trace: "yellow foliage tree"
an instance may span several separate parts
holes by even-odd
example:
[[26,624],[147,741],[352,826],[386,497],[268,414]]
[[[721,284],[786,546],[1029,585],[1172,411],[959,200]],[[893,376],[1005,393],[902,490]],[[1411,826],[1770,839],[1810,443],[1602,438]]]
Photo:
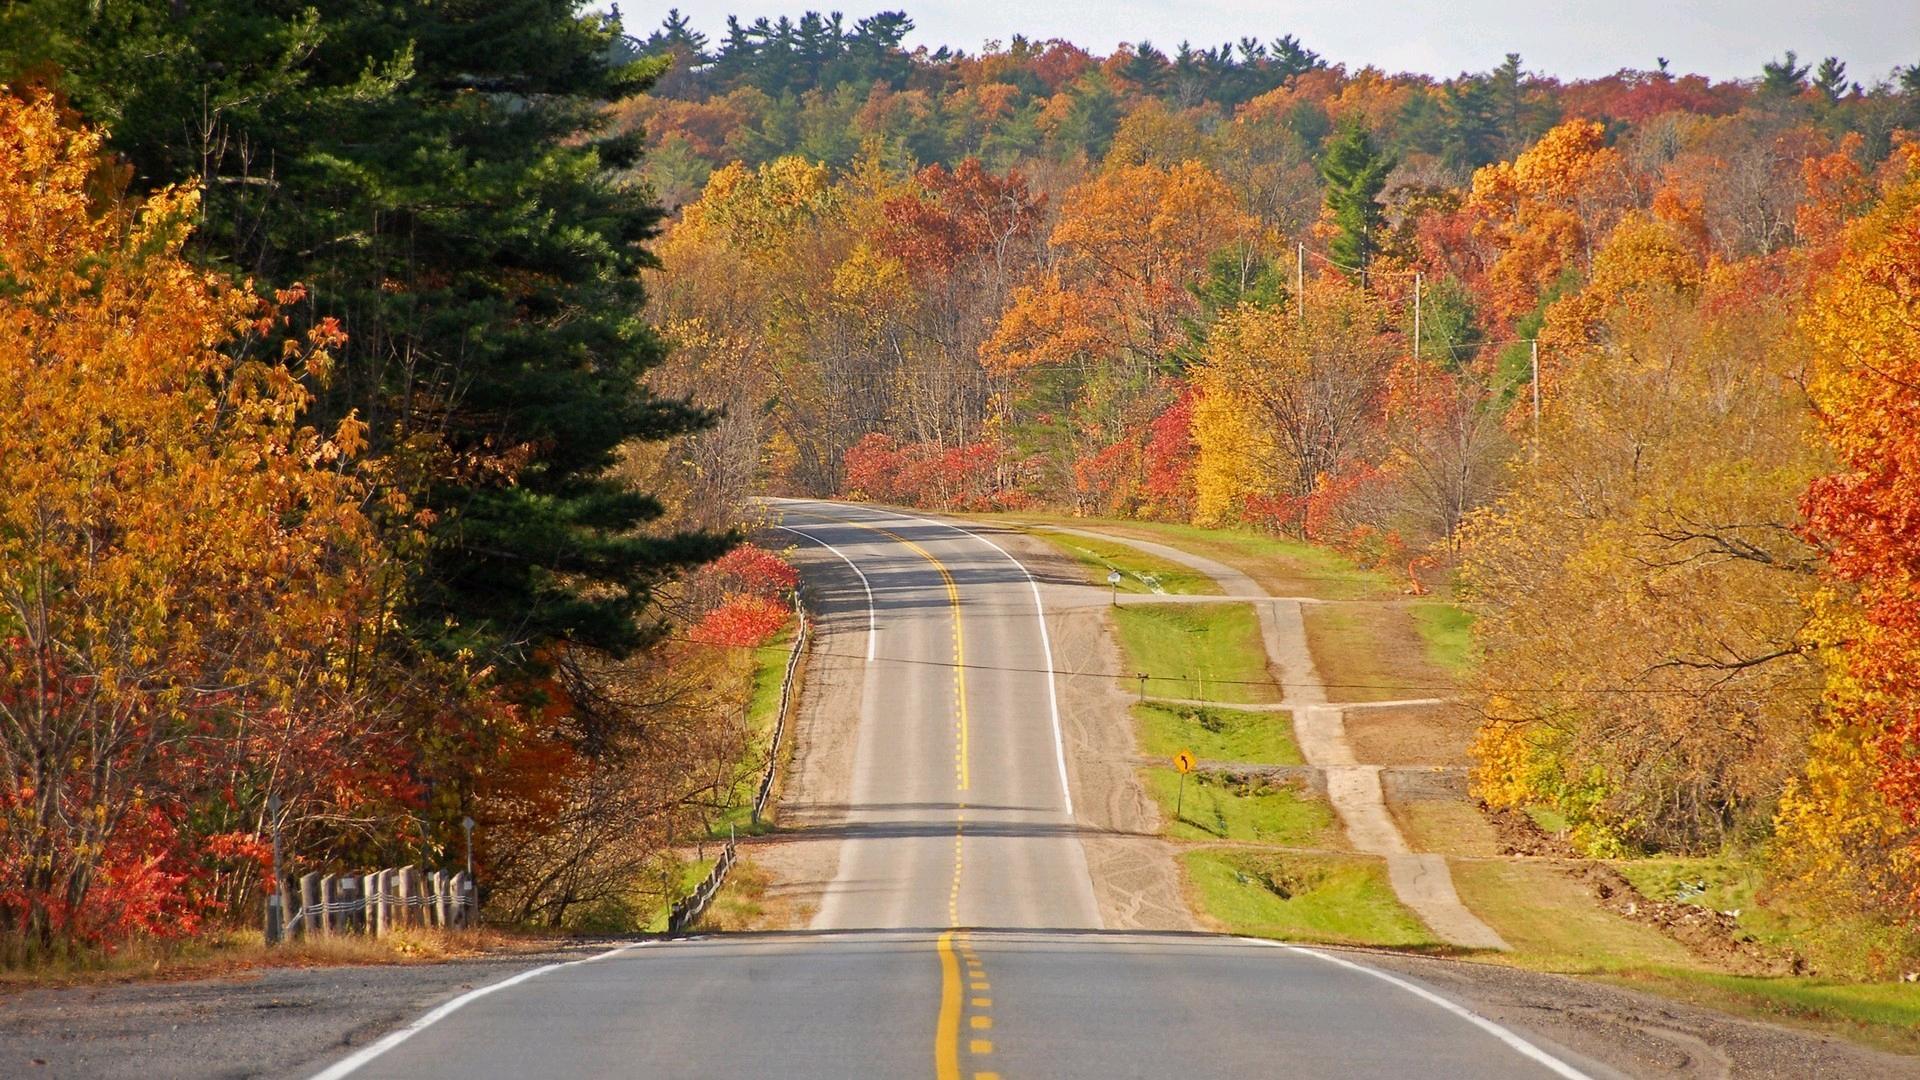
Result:
[[[68,125],[52,102],[0,96],[0,402],[0,620],[0,927],[43,944],[57,936],[104,936],[141,929],[177,896],[182,828],[192,800],[213,784],[312,796],[337,815],[354,811],[356,769],[380,765],[373,726],[358,723],[362,650],[379,634],[377,556],[362,505],[367,490],[343,464],[363,445],[363,425],[348,417],[329,435],[300,425],[311,396],[302,380],[325,372],[329,349],[343,340],[330,321],[262,359],[237,359],[278,334],[275,310],[181,257],[196,193],[167,189],[137,206],[100,192],[109,173],[99,134]],[[175,931],[192,926],[190,910],[167,921]]]
[[1366,292],[1336,279],[1311,283],[1304,299],[1304,318],[1295,310],[1244,305],[1228,312],[1210,332],[1205,355],[1190,377],[1200,394],[1194,412],[1196,520],[1207,525],[1246,516],[1249,501],[1265,501],[1268,519],[1297,528],[1304,520],[1309,501],[1335,479],[1369,459],[1379,431],[1379,403],[1399,348],[1397,335],[1389,334],[1386,314]]

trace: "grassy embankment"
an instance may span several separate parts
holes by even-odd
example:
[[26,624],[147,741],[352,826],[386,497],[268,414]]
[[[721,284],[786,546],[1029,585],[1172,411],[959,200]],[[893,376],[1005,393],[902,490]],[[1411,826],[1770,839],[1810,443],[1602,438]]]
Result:
[[762,778],[779,702],[781,685],[797,631],[790,620],[789,625],[765,645],[753,650],[741,661],[747,668],[740,676],[746,687],[745,724],[748,737],[736,771],[736,779],[723,810],[711,821],[708,835],[712,839],[725,839],[731,831],[736,835],[757,835],[771,829],[771,813],[758,824],[751,821],[751,806]]
[[[1431,801],[1395,807],[1415,849],[1454,855],[1454,881],[1463,901],[1515,947],[1502,961],[1531,969],[1594,977],[1742,1015],[1800,1026],[1907,1053],[1920,1052],[1920,984],[1792,976],[1758,977],[1727,973],[1652,926],[1600,908],[1585,884],[1552,864],[1480,858],[1497,852],[1491,828],[1470,803]],[[1301,939],[1418,946],[1426,936],[1366,859],[1217,845],[1183,853],[1189,880],[1201,910],[1231,931]],[[1443,598],[1393,603],[1321,604],[1304,608],[1321,678],[1353,689],[1335,700],[1383,700],[1437,695],[1384,688],[1440,686],[1472,671],[1470,616]],[[1155,523],[1115,522],[1089,526],[1167,543],[1240,568],[1274,594],[1351,601],[1391,601],[1399,583],[1347,563],[1338,554],[1259,534]],[[1786,945],[1817,928],[1756,901],[1759,874],[1750,859],[1653,857],[1612,863],[1650,898],[1683,900],[1738,914],[1739,929],[1766,945]],[[1162,751],[1172,722],[1163,710],[1137,706],[1143,750]],[[1283,898],[1260,872],[1268,858],[1283,859],[1293,877],[1311,886]],[[1271,829],[1291,821],[1298,836],[1300,815],[1227,814],[1230,824]],[[1535,812],[1535,820],[1552,833],[1565,826],[1551,812]],[[1190,725],[1186,734],[1194,742],[1206,739]]]
[[[1188,775],[1183,793],[1180,775],[1167,766],[1143,768],[1142,781],[1163,810],[1164,836],[1192,846],[1181,855],[1189,888],[1206,917],[1234,932],[1294,940],[1417,947],[1435,944],[1423,925],[1394,898],[1381,861],[1326,851],[1342,844],[1337,823],[1328,804],[1301,780],[1265,776],[1255,771],[1204,770]],[[1286,712],[1233,709],[1230,704],[1276,703],[1282,695],[1269,677],[1256,612],[1245,603],[1155,604],[1135,601],[1112,609],[1117,634],[1131,669],[1148,673],[1147,696],[1229,703],[1202,707],[1147,701],[1132,707],[1142,753],[1162,760],[1185,748],[1204,760],[1285,766],[1302,762]],[[1127,547],[1101,544],[1096,561],[1080,560],[1097,582],[1114,566],[1133,579]],[[1147,571],[1164,584],[1168,579],[1163,567]]]

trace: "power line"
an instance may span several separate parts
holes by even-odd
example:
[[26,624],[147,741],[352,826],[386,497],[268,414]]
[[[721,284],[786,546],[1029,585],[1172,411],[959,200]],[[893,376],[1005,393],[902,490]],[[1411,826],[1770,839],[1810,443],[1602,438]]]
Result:
[[[1674,687],[1617,687],[1595,688],[1537,687],[1464,687],[1448,684],[1396,684],[1328,682],[1300,683],[1278,680],[1221,679],[1210,678],[1205,680],[1210,685],[1263,686],[1286,688],[1324,687],[1329,689],[1415,691],[1458,694],[1468,690],[1478,693],[1551,695],[1560,694],[1603,696],[1617,694],[1668,695],[1699,695],[1703,690]],[[1126,682],[1136,682],[1142,673],[1082,671],[999,665],[891,657],[880,657],[874,662],[945,669],[1095,678]],[[751,646],[699,640],[681,635],[671,635],[667,639],[691,645],[739,651],[762,651],[786,648],[782,645]],[[811,655],[865,662],[867,656],[815,649]],[[1824,692],[1824,687],[1772,687],[1768,692],[1774,694]],[[1160,675],[1146,673],[1149,679],[1165,682],[1199,682],[1192,675]],[[1328,705],[1362,705],[1366,702],[1335,702]],[[1230,709],[1235,703],[1215,703]]]

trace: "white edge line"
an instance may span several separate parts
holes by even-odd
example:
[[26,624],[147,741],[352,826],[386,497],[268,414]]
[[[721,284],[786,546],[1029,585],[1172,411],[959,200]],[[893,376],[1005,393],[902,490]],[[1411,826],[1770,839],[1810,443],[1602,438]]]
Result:
[[1421,986],[1392,974],[1318,950],[1276,941],[1242,937],[1242,941],[1299,953],[1367,975],[1391,984],[1469,1022],[1487,1032],[1521,1055],[1568,1080],[1594,1080],[1588,1074],[1545,1051],[1513,1031]]
[[873,662],[876,656],[877,631],[873,592],[868,578],[855,562],[835,546],[805,531],[783,525],[776,525],[772,527],[804,537],[829,551],[846,563],[858,576],[866,595],[868,616],[867,651],[866,661]]
[[442,1004],[407,1025],[392,1032],[312,1076],[309,1080],[342,1080],[435,1023],[475,1000],[558,969],[602,960],[634,949],[660,943],[655,940],[628,944],[586,958],[543,965],[469,991]]
[[1072,819],[1074,812],[1068,776],[1055,682],[1056,672],[1041,594],[1037,581],[1023,563],[993,541],[962,527],[945,522],[898,512],[899,517],[945,528],[961,533],[987,545],[1014,564],[1028,580],[1034,601],[1047,669],[1048,700],[1058,774],[1066,816]]

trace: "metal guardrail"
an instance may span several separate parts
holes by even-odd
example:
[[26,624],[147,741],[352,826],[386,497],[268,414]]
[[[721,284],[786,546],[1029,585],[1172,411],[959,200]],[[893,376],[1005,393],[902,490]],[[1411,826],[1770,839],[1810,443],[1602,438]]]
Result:
[[781,744],[787,717],[792,705],[795,676],[798,664],[810,639],[811,627],[807,618],[800,589],[795,587],[793,599],[798,630],[784,673],[768,755],[768,761],[752,806],[751,819],[754,824],[758,824],[770,795],[778,769]]
[[380,936],[404,926],[442,927],[472,927],[477,920],[478,900],[472,877],[464,872],[422,871],[411,865],[363,874],[321,874],[313,871],[283,883],[283,896],[291,903],[283,925],[269,927],[270,944],[283,937],[356,933]]
[[[810,640],[811,633],[800,589],[795,588],[793,600],[798,629],[784,672],[768,754],[768,760],[751,809],[751,819],[757,825],[770,797],[779,764],[779,754],[787,717],[793,705],[795,678],[799,662]],[[669,911],[668,932],[676,935],[697,923],[721,888],[736,860],[736,843],[731,834],[721,855],[700,885],[688,896],[676,902]]]

